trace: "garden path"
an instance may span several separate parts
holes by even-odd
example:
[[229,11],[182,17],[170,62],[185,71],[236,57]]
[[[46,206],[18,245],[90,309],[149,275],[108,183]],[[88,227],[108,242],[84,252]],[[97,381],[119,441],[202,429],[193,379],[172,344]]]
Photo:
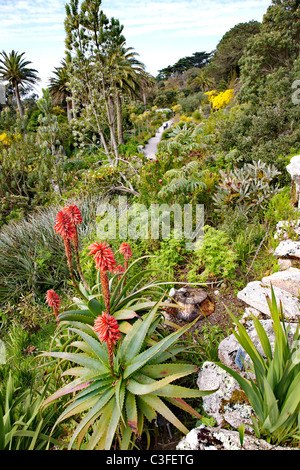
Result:
[[[148,142],[145,146],[143,150],[143,154],[149,159],[156,159],[157,147],[161,140],[162,135],[165,129],[162,125],[157,131],[155,137],[150,138]],[[165,121],[168,123],[168,127],[172,126],[172,120],[168,120],[170,121]]]

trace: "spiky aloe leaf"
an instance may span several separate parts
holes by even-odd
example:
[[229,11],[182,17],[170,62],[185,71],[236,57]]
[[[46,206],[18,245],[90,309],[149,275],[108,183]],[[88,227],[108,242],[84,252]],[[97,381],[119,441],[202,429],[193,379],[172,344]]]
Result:
[[100,374],[107,375],[107,367],[101,363],[98,359],[96,359],[84,354],[73,353],[57,352],[47,352],[49,353],[44,353],[40,356],[47,356],[54,357],[69,361],[83,366],[93,370]]
[[182,335],[194,324],[196,320],[195,321],[179,330],[172,333],[168,336],[155,345],[146,350],[135,357],[130,362],[126,364],[124,372],[124,378],[128,378],[138,370],[142,368],[148,361],[153,360],[163,352],[165,351],[175,343],[181,335]]
[[118,406],[116,405],[116,401],[114,397],[114,399],[115,405],[114,405],[110,420],[108,426],[105,442],[105,450],[110,450],[113,440],[114,439],[117,427],[118,427],[121,416],[120,410]]
[[106,405],[102,412],[101,416],[93,425],[93,433],[89,441],[87,446],[87,450],[93,450],[97,445],[97,449],[102,450],[101,443],[104,443],[107,430],[107,424],[112,414],[115,403],[112,398]]
[[92,316],[89,310],[73,310],[75,311],[71,311],[60,313],[58,317],[58,318],[60,322],[67,321],[69,322],[74,321],[85,323],[91,325],[93,325],[95,320],[94,316]]
[[98,315],[102,315],[103,311],[103,305],[94,298],[93,298],[89,300],[88,304],[88,308],[94,317],[97,317]]
[[127,422],[132,431],[137,435],[138,435],[138,413],[137,408],[136,399],[135,395],[129,392],[127,392],[126,397],[125,408],[126,410]]
[[125,419],[123,415],[123,408],[125,397],[125,390],[126,384],[122,379],[121,376],[117,382],[115,392],[116,402],[119,412],[121,418],[124,424],[125,424]]
[[160,306],[160,302],[157,302],[153,309],[147,315],[143,317],[143,320],[137,320],[125,337],[120,348],[118,356],[120,363],[127,364],[138,354],[143,344],[148,331]]
[[183,410],[193,416],[201,420],[202,418],[202,416],[193,408],[181,398],[167,397],[166,400],[173,405]]
[[[72,447],[75,441],[83,429],[92,425],[99,417],[102,413],[104,408],[114,395],[114,387],[109,387],[111,388],[106,389],[97,402],[90,410],[87,414],[81,421],[74,432],[70,441],[69,448],[73,448]],[[59,420],[56,422],[60,422],[60,418]]]
[[150,395],[143,395],[143,400],[151,407],[157,412],[162,415],[165,419],[171,423],[178,429],[185,434],[189,432],[188,430],[173,413],[165,404],[160,398],[154,395],[148,394]]
[[77,334],[82,338],[84,339],[86,343],[96,355],[99,359],[101,363],[107,370],[108,371],[110,370],[109,366],[109,362],[107,349],[104,344],[102,344],[99,340],[94,338],[85,332],[78,328],[70,328],[70,331],[72,331]]
[[177,372],[181,372],[187,375],[198,372],[199,367],[192,364],[176,363],[164,363],[162,364],[155,364],[146,366],[141,369],[141,373],[154,379],[162,378],[169,375]]

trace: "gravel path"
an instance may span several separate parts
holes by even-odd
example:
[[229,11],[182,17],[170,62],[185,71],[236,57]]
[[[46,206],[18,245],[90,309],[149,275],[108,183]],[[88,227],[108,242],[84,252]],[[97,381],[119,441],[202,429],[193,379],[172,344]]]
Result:
[[[144,155],[149,159],[156,159],[157,147],[160,142],[162,135],[164,131],[164,127],[162,125],[157,131],[155,137],[150,138],[148,142],[145,146],[143,150]],[[172,119],[166,122],[168,122],[168,126],[169,128],[172,124]]]

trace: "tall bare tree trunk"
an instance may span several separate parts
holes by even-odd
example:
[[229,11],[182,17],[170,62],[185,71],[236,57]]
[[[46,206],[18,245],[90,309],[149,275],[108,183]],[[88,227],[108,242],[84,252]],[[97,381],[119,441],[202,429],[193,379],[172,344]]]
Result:
[[23,112],[23,111],[21,103],[20,95],[18,86],[16,83],[15,87],[15,91],[17,104],[21,121],[23,122],[24,117]]
[[117,114],[117,128],[118,140],[118,144],[124,144],[123,127],[123,120],[122,107],[122,103],[121,98],[119,93],[117,92],[116,102]]

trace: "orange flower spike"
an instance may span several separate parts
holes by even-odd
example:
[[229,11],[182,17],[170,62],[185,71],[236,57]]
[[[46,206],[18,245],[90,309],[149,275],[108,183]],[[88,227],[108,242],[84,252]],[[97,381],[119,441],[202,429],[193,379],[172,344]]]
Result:
[[58,310],[61,303],[59,297],[55,291],[51,289],[52,290],[48,290],[46,294],[46,302],[51,308],[52,306],[57,322],[58,320]]
[[109,363],[111,371],[113,372],[113,347],[121,337],[121,333],[120,333],[118,324],[115,318],[107,313],[103,312],[102,316],[98,316],[95,320],[94,325],[94,331],[97,333],[99,338],[102,343],[107,343],[108,352],[109,356]]
[[127,243],[125,242],[120,245],[119,250],[120,253],[123,254],[124,258],[125,271],[127,270],[128,266],[128,261],[132,256],[132,251],[130,245]]
[[92,251],[87,255],[93,255],[96,263],[96,268],[106,272],[107,270],[113,273],[116,266],[116,261],[113,253],[109,245],[105,242],[95,242],[87,248]]
[[93,255],[95,260],[96,265],[96,269],[99,269],[100,273],[100,278],[103,296],[105,304],[107,314],[111,313],[110,312],[110,300],[109,281],[107,271],[109,271],[113,273],[116,266],[116,262],[112,250],[106,242],[95,242],[87,248],[91,250],[87,255]]
[[59,234],[62,238],[66,238],[69,240],[73,239],[73,238],[75,234],[75,230],[74,226],[70,217],[66,212],[62,210],[62,211],[58,212],[56,217],[54,229],[58,235]]
[[80,211],[78,207],[74,204],[72,204],[72,205],[64,207],[63,210],[69,217],[74,228],[74,236],[72,240],[74,246],[75,254],[75,258],[78,272],[85,289],[89,291],[89,287],[83,275],[80,263],[79,247],[79,243],[77,225],[78,225],[82,224],[82,216]]
[[131,258],[132,256],[132,251],[130,245],[127,243],[125,242],[121,244],[119,250],[120,253],[123,254],[125,260],[127,260]]
[[65,251],[68,263],[69,270],[73,285],[76,286],[76,281],[74,275],[72,261],[71,245],[71,241],[75,235],[75,228],[68,214],[63,211],[58,212],[56,217],[54,229],[63,239],[65,247]]
[[71,220],[74,225],[78,225],[82,224],[82,216],[80,211],[76,205],[74,204],[64,208],[63,211],[67,213],[69,216]]

